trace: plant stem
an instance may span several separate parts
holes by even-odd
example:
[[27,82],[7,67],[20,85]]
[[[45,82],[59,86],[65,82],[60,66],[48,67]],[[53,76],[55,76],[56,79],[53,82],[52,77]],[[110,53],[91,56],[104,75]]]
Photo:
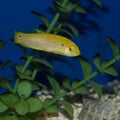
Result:
[[[51,32],[55,25],[60,16],[60,13],[57,12],[53,19],[53,20],[50,25],[46,32],[49,33]],[[67,4],[68,0],[63,0],[62,7],[63,7]]]
[[54,26],[60,15],[61,14],[57,13],[56,14],[53,20],[50,25],[51,26],[47,29],[46,33],[50,33],[52,30]]
[[[33,58],[33,56],[29,56],[27,59],[27,60],[24,65],[21,71],[21,73],[24,73],[29,65]],[[19,82],[19,78],[17,78],[13,91],[15,93],[17,89]]]
[[[80,87],[81,85],[86,83],[87,81],[92,79],[94,77],[100,73],[100,72],[101,71],[97,70],[94,72],[86,78],[81,81],[81,82],[76,85],[76,88]],[[113,64],[118,60],[120,59],[120,55],[118,55],[117,58],[114,58],[107,63],[106,65],[102,66],[102,68],[103,70],[109,67]]]
[[45,109],[52,105],[56,102],[60,100],[60,98],[62,98],[68,94],[70,92],[66,91],[62,92],[61,94],[58,94],[60,95],[50,101],[51,102],[47,103],[48,104],[44,106]]
[[[101,73],[101,72],[97,70],[95,71],[90,75],[87,77],[87,80],[86,78],[82,80],[76,85],[74,89],[76,89],[80,87],[80,86],[84,84],[91,79],[100,73]],[[69,93],[69,91],[65,91],[63,92],[58,96],[54,99],[49,102],[50,103],[46,105],[45,108],[47,108],[56,102],[60,100],[59,99],[65,96]],[[119,54],[117,58],[118,59],[114,58],[108,62],[105,66],[102,67],[102,69],[105,69],[109,67],[115,63],[116,61],[120,59],[120,55]]]
[[37,69],[34,69],[32,75],[33,80],[34,80],[38,71]]

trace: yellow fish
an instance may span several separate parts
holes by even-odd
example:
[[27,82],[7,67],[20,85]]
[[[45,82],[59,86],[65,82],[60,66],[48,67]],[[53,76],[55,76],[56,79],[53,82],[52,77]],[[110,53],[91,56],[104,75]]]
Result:
[[17,32],[15,33],[14,42],[23,46],[26,47],[38,50],[49,52],[61,55],[69,56],[71,57],[80,55],[80,51],[76,44],[67,38],[59,35],[44,33],[34,33],[28,34],[20,32]]

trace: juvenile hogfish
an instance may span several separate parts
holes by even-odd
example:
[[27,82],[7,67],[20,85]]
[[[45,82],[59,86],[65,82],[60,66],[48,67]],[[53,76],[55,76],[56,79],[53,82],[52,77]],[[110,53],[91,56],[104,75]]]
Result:
[[59,35],[44,33],[34,33],[28,34],[20,32],[17,32],[15,33],[14,42],[21,45],[25,47],[32,48],[38,50],[49,52],[55,53],[56,54],[68,56],[72,57],[80,55],[80,51],[77,45],[73,42],[67,38]]

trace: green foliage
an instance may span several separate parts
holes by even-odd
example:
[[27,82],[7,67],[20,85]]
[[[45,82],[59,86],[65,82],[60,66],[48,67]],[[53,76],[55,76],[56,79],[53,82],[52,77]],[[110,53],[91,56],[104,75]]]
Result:
[[81,65],[84,77],[87,79],[87,75],[88,76],[91,74],[92,70],[92,66],[88,60],[82,57],[79,58]]
[[102,7],[101,0],[93,0],[98,6]]
[[74,37],[73,36],[69,31],[62,28],[55,28],[54,27],[53,32],[62,33],[63,33],[70,36],[70,37]]
[[[103,72],[113,76],[118,76],[118,73],[115,67],[113,66],[115,65],[112,65],[103,70]],[[105,64],[109,61],[106,62],[105,60],[103,64]]]
[[63,86],[69,90],[72,90],[72,86],[70,82],[69,78],[65,77],[67,78],[63,79]]
[[[15,72],[17,76],[17,81],[16,79],[15,84],[12,88],[11,86],[11,82],[14,81],[8,78],[1,77],[0,80],[0,88],[4,88],[8,91],[7,92],[0,95],[0,120],[33,120],[35,116],[41,112],[56,113],[58,113],[60,109],[57,105],[62,105],[64,110],[72,117],[74,112],[71,103],[64,99],[65,96],[69,94],[69,92],[73,92],[75,94],[85,95],[85,94],[89,95],[89,91],[87,87],[86,88],[86,83],[89,83],[97,94],[100,99],[102,95],[102,91],[101,87],[95,82],[91,80],[100,73],[109,74],[107,75],[118,76],[118,72],[113,64],[120,60],[119,47],[118,45],[111,37],[107,36],[106,38],[109,42],[112,48],[114,58],[110,60],[107,60],[101,61],[101,57],[98,53],[94,56],[93,61],[94,64],[97,70],[93,71],[93,67],[91,63],[84,57],[80,56],[78,58],[80,62],[83,75],[83,79],[79,80],[80,79],[76,79],[71,83],[68,77],[64,78],[62,81],[62,86],[59,83],[52,75],[56,74],[55,73],[53,67],[50,62],[48,62],[46,58],[48,57],[43,53],[38,57],[35,56],[38,51],[33,50],[30,55],[29,53],[28,55],[27,49],[23,47],[21,47],[23,51],[25,58],[24,65],[15,65]],[[33,14],[38,16],[42,21],[44,25],[43,26],[45,27],[36,28],[36,32],[41,33],[43,32],[56,34],[63,33],[69,36],[69,37],[73,37],[73,35],[78,36],[79,36],[79,32],[77,28],[73,25],[72,24],[67,22],[70,16],[73,12],[76,12],[80,14],[87,14],[87,12],[85,8],[80,4],[82,2],[79,0],[73,0],[75,1],[67,0],[54,0],[53,5],[54,3],[54,9],[56,14],[51,22],[50,21],[46,16],[40,13],[35,11],[31,11]],[[35,81],[36,76],[38,72],[47,72],[46,76],[51,86],[52,92],[53,90],[52,98],[47,98],[47,97],[43,100],[39,98],[35,95],[33,93],[37,90],[41,90],[41,88],[46,88],[46,86],[42,84],[37,81]],[[2,68],[9,65],[10,61],[9,60],[4,63],[0,64],[0,68]],[[101,1],[99,0],[91,0],[94,2],[99,6],[101,7]],[[0,41],[0,48],[2,48],[6,44],[2,41]],[[65,87],[64,88],[61,92],[61,87]],[[60,100],[63,99],[65,100]]]
[[21,80],[33,80],[32,75],[32,71],[28,69],[26,69],[24,73],[22,72],[23,68],[23,66],[17,65],[15,66],[16,72],[16,73]]
[[96,93],[97,93],[99,98],[101,98],[103,94],[102,91],[101,87],[96,83],[93,81],[89,81],[89,82],[93,88]]
[[59,108],[57,106],[53,105],[52,105],[46,109],[46,112],[51,113],[58,113],[59,112]]
[[0,40],[0,49],[4,47],[6,43],[4,41]]
[[15,103],[15,109],[18,114],[23,116],[27,114],[29,111],[29,105],[25,100],[21,99]]
[[[75,26],[74,26],[71,24],[66,22],[68,18],[71,14],[72,12],[76,12],[80,14],[87,14],[86,10],[80,5],[80,0],[75,0],[74,2],[69,0],[63,0],[65,1],[59,0],[61,1],[57,0],[53,0],[55,1],[53,2],[56,12],[57,12],[56,15],[51,23],[50,25],[50,23],[48,19],[49,18],[47,18],[42,14],[36,11],[31,11],[31,12],[39,17],[41,17],[39,18],[43,21],[45,28],[40,27],[42,28],[37,29],[37,32],[45,32],[47,28],[47,32],[51,32],[56,34],[57,33],[63,33],[69,35],[71,37],[73,37],[73,35],[78,36],[79,36],[79,33]],[[56,21],[57,23],[57,19],[59,21],[59,25],[57,27]],[[69,30],[68,30],[63,27],[69,28]]]
[[71,104],[72,103],[70,103],[66,101],[62,101],[62,106],[63,104],[64,108],[70,116],[73,116],[74,110],[73,112],[73,108]]
[[12,81],[11,79],[7,78],[0,78],[0,88],[4,88],[10,91],[12,91],[12,88],[10,84]]
[[27,99],[27,101],[29,105],[29,112],[31,112],[31,113],[40,111],[42,108],[42,103],[40,99],[33,97],[29,97],[31,98]]
[[101,65],[100,54],[96,54],[93,59],[93,61],[95,65],[100,72],[104,72],[103,71],[101,67]]
[[31,11],[31,13],[39,17],[40,17],[40,18],[47,28],[48,26],[49,28],[50,23],[46,17],[42,14],[38,12],[34,11]]
[[23,98],[27,98],[31,95],[32,91],[32,86],[31,82],[27,81],[23,80],[25,81],[21,81],[18,86],[17,92],[19,96],[19,97]]
[[68,28],[72,31],[75,36],[79,36],[79,32],[77,28],[74,26],[72,24],[63,22],[63,24],[61,21],[61,23],[63,26],[64,27]]
[[[20,65],[16,65],[15,68],[17,72],[21,72],[23,68],[24,67]],[[31,75],[32,73],[32,71],[28,69],[23,73],[26,75]]]
[[2,68],[10,65],[11,63],[11,61],[9,60],[5,61],[4,63],[0,64],[0,69],[2,69]]
[[80,87],[74,90],[75,93],[80,94],[89,94],[89,92],[87,88],[83,86]]
[[[12,61],[9,60],[5,61],[5,62],[0,64],[0,69],[2,69],[2,68],[10,65],[12,63],[10,62]],[[0,49],[4,47],[6,44],[4,41],[0,40]]]
[[48,79],[52,87],[52,89],[54,93],[55,97],[57,97],[60,93],[60,86],[57,81],[53,78],[49,76],[47,76]]
[[62,6],[61,1],[55,1],[54,4],[55,7],[58,12],[66,14],[69,14],[75,11],[76,12],[86,14],[87,13],[85,9],[84,8],[80,6],[80,1],[77,0],[76,2],[68,1],[67,0],[67,4],[64,6]]
[[8,106],[7,106],[2,102],[0,100],[0,107],[1,105],[0,113],[5,112],[8,108]]
[[120,49],[118,45],[111,37],[107,36],[106,38],[110,44],[113,52],[114,57],[117,59],[118,54],[119,56]]
[[45,65],[45,66],[51,68],[49,69],[53,69],[52,65],[46,60],[38,58],[34,58],[32,62],[35,63]]
[[7,94],[0,95],[0,99],[3,103],[9,107],[10,110],[12,108],[13,109],[15,104],[19,99],[20,98],[16,95],[12,93],[5,93]]
[[85,8],[78,6],[77,6],[74,11],[79,13],[86,14],[87,14],[87,10],[86,12]]

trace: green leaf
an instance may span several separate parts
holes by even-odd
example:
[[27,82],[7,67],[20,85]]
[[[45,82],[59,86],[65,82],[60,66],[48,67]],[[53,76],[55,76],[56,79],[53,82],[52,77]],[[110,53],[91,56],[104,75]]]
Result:
[[23,80],[23,79],[28,80],[33,80],[32,75],[32,71],[28,69],[25,69],[27,70],[23,73],[22,74],[23,68],[24,67],[20,65],[16,65],[15,68],[17,72],[16,72],[19,78]]
[[44,32],[43,31],[39,29],[35,29],[35,32],[40,33],[46,33]]
[[54,27],[53,32],[57,32],[64,33],[70,36],[71,37],[73,37],[73,35],[67,30],[60,28],[55,28]]
[[47,72],[51,75],[54,75],[55,73],[52,69],[48,68],[39,68],[39,70],[37,71]]
[[25,73],[17,72],[16,72],[18,76],[21,80],[31,80],[32,82],[33,79],[31,75],[26,75]]
[[100,7],[102,7],[101,0],[92,0]]
[[[40,90],[40,87],[47,89],[47,87],[38,81],[33,81],[32,85],[34,86],[32,87],[39,88]],[[36,86],[37,87],[35,87],[35,86]]]
[[58,4],[62,4],[64,0],[56,0],[54,1],[58,3]]
[[89,82],[94,90],[98,95],[99,98],[101,98],[103,94],[102,91],[102,89],[101,89],[100,85],[93,81],[89,81]]
[[58,12],[62,13],[67,14],[71,12],[71,10],[65,8],[66,6],[65,7],[61,6],[63,5],[58,2],[55,1],[53,2],[57,11]]
[[52,65],[46,60],[38,58],[34,58],[33,61],[34,62],[35,62],[45,65],[45,66],[50,68],[53,69]]
[[58,106],[52,105],[51,106],[46,109],[45,108],[46,112],[51,113],[58,113],[59,112],[59,108],[57,107]]
[[18,101],[19,98],[17,98],[19,97],[14,94],[10,93],[5,93],[7,94],[0,95],[0,99],[4,104],[8,106],[8,107],[13,109],[16,101]]
[[6,43],[4,41],[0,40],[0,49],[4,47]]
[[72,105],[68,102],[66,101],[62,101],[61,103],[64,107],[64,108],[70,116],[73,116],[73,112],[74,113]]
[[63,86],[69,90],[73,89],[72,88],[69,78],[65,77],[67,78],[63,79]]
[[[22,116],[17,116],[18,120],[33,120],[32,117],[32,115],[30,113],[28,117],[28,115]],[[12,120],[14,120],[13,118]]]
[[27,81],[21,81],[18,86],[17,92],[20,97],[25,97],[26,98],[30,96],[32,92],[32,86],[31,82]]
[[29,111],[29,107],[30,109],[29,104],[24,100],[22,99],[18,101],[15,103],[15,109],[18,114],[23,116],[27,114]]
[[51,85],[54,92],[56,98],[60,93],[60,86],[58,82],[57,83],[57,79],[56,81],[53,77],[47,76],[48,79]]
[[96,54],[94,57],[93,61],[95,65],[100,72],[103,72],[101,65],[100,56],[100,54]]
[[31,98],[27,99],[27,101],[29,105],[30,109],[29,107],[29,112],[33,112],[31,113],[36,112],[37,112],[41,110],[42,108],[42,104],[43,104],[40,99],[33,97],[29,97]]
[[49,103],[53,100],[49,98],[46,98],[43,103],[43,108],[46,109],[49,105]]
[[35,11],[31,11],[31,13],[39,17],[40,17],[40,18],[47,27],[49,27],[50,23],[49,21],[44,15],[40,13]]
[[39,82],[40,81],[33,81],[32,84],[32,89],[33,91],[40,90],[40,88],[45,88],[46,90],[47,87]]
[[79,32],[77,28],[71,24],[67,23],[62,23],[63,26],[67,27],[72,31],[74,35],[78,37],[79,36]]
[[111,37],[107,36],[106,38],[109,42],[112,48],[113,54],[116,59],[117,57],[118,56],[120,51],[118,50],[120,49],[118,45]]
[[[15,69],[19,72],[21,72],[23,70],[23,66],[19,65],[15,65]],[[33,74],[32,73],[32,71],[28,69],[27,68],[24,74],[29,75]]]
[[8,66],[12,63],[10,62],[12,61],[8,60],[7,61],[1,64],[0,65],[0,69],[4,67]]
[[18,119],[18,118],[15,114],[11,112],[12,113],[10,113],[0,116],[0,120],[21,120],[23,119]]
[[7,106],[2,102],[0,100],[0,113],[5,112],[8,108],[8,106]]
[[72,88],[73,90],[77,88],[76,87],[80,81],[81,80],[75,79],[72,83]]
[[[55,74],[53,70],[53,69],[50,68],[50,66],[48,67],[43,66],[35,62],[32,62],[31,64],[33,68],[37,70],[39,72],[47,72],[52,75],[54,75]],[[48,62],[48,64],[49,64],[49,63]],[[47,64],[47,66],[48,66],[48,65]],[[51,67],[52,67],[52,66],[51,65]]]
[[10,82],[14,81],[13,80],[9,78],[6,78],[2,77],[1,79],[0,77],[0,82],[6,82],[4,81]]
[[92,70],[92,66],[88,60],[82,57],[79,57],[80,63],[81,64],[84,77],[86,78],[91,74]]
[[32,84],[32,90],[35,91],[40,90],[40,87],[36,84]]
[[12,87],[11,87],[9,82],[7,81],[3,81],[1,82],[0,83],[0,87],[4,88],[10,91],[11,93],[12,91]]
[[81,86],[73,90],[75,93],[80,94],[89,94],[89,93],[88,89],[84,86]]
[[74,11],[79,13],[86,14],[87,14],[87,12],[83,7],[77,6]]
[[107,66],[105,65],[109,63],[109,60],[104,60],[102,64],[102,67]]
[[118,76],[119,74],[114,66],[115,65],[111,65],[111,66],[103,70],[104,72],[110,75],[114,76]]
[[77,5],[72,3],[73,2],[68,1],[68,2],[65,7],[64,5],[64,8],[70,12],[72,12],[75,8]]

